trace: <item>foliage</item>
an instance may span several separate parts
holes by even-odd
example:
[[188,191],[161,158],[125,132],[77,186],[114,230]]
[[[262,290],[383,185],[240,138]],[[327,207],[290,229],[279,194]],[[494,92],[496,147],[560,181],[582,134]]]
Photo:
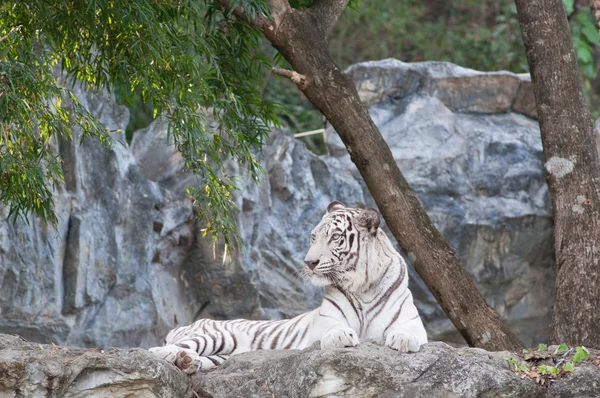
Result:
[[[82,82],[93,88],[114,88],[118,101],[130,106],[132,118],[127,130],[129,141],[134,130],[145,126],[159,116],[170,123],[170,140],[183,153],[186,167],[201,176],[202,185],[188,189],[207,221],[207,231],[214,239],[223,234],[229,244],[236,233],[229,217],[235,209],[232,194],[236,186],[232,176],[225,175],[222,165],[228,158],[245,163],[252,178],[257,179],[260,168],[252,153],[260,148],[269,130],[280,119],[289,124],[293,133],[322,128],[321,116],[293,85],[266,72],[274,62],[275,50],[261,44],[259,33],[220,8],[215,1],[197,2],[188,1],[96,0],[85,2],[50,0],[25,1],[0,4],[0,202],[10,204],[11,216],[26,216],[31,212],[54,223],[52,185],[62,179],[62,169],[52,143],[59,137],[70,139],[78,130],[82,139],[92,136],[111,146],[111,136],[77,101],[66,87],[56,84],[52,71],[59,67],[74,81]],[[512,0],[491,1],[461,0],[426,3],[409,0],[384,0],[374,3],[352,1],[335,28],[330,45],[332,53],[341,68],[360,61],[393,57],[406,61],[442,60],[481,70],[528,71],[515,9]],[[599,102],[594,92],[595,66],[595,49],[600,40],[589,9],[575,4],[574,0],[564,0],[588,99],[594,104]],[[250,14],[266,14],[268,4],[261,0],[242,0],[237,2]],[[326,152],[321,135],[305,138],[309,148],[320,154]],[[312,0],[292,0],[292,7],[308,7]],[[214,118],[219,125],[207,123],[208,116]]]
[[546,344],[539,344],[538,347],[538,351],[546,351],[548,348]]
[[[590,359],[590,353],[588,349],[582,346],[575,347],[570,349],[565,343],[550,349],[546,344],[539,344],[538,347],[530,349],[523,349],[522,359],[513,357],[505,357],[512,371],[521,376],[532,379],[541,384],[545,384],[549,379],[553,379],[571,373],[575,371],[575,364]],[[595,365],[600,365],[600,361],[596,360]]]
[[514,372],[525,372],[529,371],[529,369],[526,364],[522,362],[518,359],[510,357],[505,358]]
[[589,350],[586,348],[582,346],[578,347],[576,347],[576,351],[574,356],[573,359],[574,362],[578,363],[588,359],[589,357]]
[[[515,6],[512,0],[489,1],[467,0],[420,2],[413,0],[381,0],[377,2],[361,2],[356,9],[347,9],[336,26],[330,44],[331,51],[337,63],[344,69],[354,63],[393,57],[406,62],[429,61],[448,61],[466,67],[484,71],[507,70],[517,73],[529,72]],[[600,117],[600,100],[596,91],[600,90],[600,84],[594,84],[596,77],[596,47],[600,39],[589,7],[575,5],[573,0],[565,0],[569,16],[574,45],[581,71],[586,95],[595,117]],[[320,114],[294,88],[272,79],[268,82],[265,92],[266,97],[282,102],[292,111],[294,118],[289,124],[293,133],[321,128]],[[325,148],[317,141],[308,143],[310,148],[319,153],[325,153]]]
[[10,215],[15,216],[22,214],[26,216],[31,212],[52,222],[57,221],[53,209],[52,186],[63,178],[59,159],[52,148],[52,138],[57,137],[72,137],[71,128],[77,125],[83,132],[82,139],[88,136],[96,136],[108,146],[112,143],[110,138],[94,119],[79,103],[69,90],[57,86],[51,71],[58,61],[47,55],[46,49],[40,46],[40,32],[30,26],[31,19],[26,18],[10,20],[6,17],[16,15],[7,5],[1,7],[0,29],[0,202],[11,202]]
[[557,349],[557,352],[561,353],[567,351],[568,347],[566,344],[563,343],[559,345]]
[[568,16],[574,48],[582,75],[583,86],[586,98],[590,104],[592,113],[595,118],[600,117],[600,98],[598,94],[598,87],[594,88],[594,85],[598,86],[597,77],[596,54],[596,50],[600,44],[600,35],[596,26],[595,17],[592,15],[590,7],[576,4],[574,0],[563,0],[566,12]]
[[[50,221],[55,220],[52,208],[51,183],[63,179],[59,161],[50,144],[59,136],[72,137],[76,127],[82,131],[81,137],[95,136],[110,144],[109,135],[77,102],[68,89],[58,85],[52,74],[52,68],[59,66],[72,82],[81,82],[93,89],[118,87],[123,100],[130,93],[139,93],[142,102],[152,107],[153,117],[161,117],[169,122],[169,138],[185,158],[185,167],[200,176],[203,186],[190,190],[208,221],[207,231],[215,238],[223,234],[228,244],[236,234],[230,216],[235,207],[230,194],[235,188],[230,176],[225,175],[222,163],[231,158],[246,164],[252,178],[257,179],[261,168],[252,153],[261,146],[272,125],[277,122],[273,104],[260,97],[260,72],[270,65],[270,60],[258,53],[259,33],[209,1],[205,4],[193,1],[92,0],[86,1],[33,0],[24,2],[7,2],[0,5],[0,114],[2,137],[0,141],[2,202],[10,204],[12,214],[25,216],[31,211]],[[268,3],[256,1],[237,1],[251,15],[268,13]],[[207,122],[209,116],[217,122],[213,124]]]
[[454,62],[460,65],[482,70],[507,69],[517,71],[527,71],[527,64],[520,36],[520,29],[516,16],[516,10],[512,1],[504,0],[494,4],[469,0],[445,2],[442,11],[439,4],[431,5],[413,0],[384,0],[376,3],[363,2],[357,11],[347,9],[338,24],[332,40],[332,51],[337,61],[344,67],[356,62],[391,57],[410,62],[429,60]]

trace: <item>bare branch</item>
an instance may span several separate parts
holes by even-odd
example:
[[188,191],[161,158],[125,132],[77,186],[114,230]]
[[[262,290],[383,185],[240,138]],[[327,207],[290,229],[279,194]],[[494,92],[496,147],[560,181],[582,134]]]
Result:
[[271,68],[271,72],[275,74],[289,79],[297,85],[300,90],[307,89],[309,81],[305,76],[294,71],[278,68]]
[[317,17],[325,35],[329,38],[334,27],[349,1],[347,0],[315,0],[309,9],[311,13]]

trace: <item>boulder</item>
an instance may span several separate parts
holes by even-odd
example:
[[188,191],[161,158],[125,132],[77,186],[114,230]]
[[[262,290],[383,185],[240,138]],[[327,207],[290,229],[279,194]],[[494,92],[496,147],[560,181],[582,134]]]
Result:
[[527,376],[514,374],[509,365],[509,358],[521,360],[517,355],[506,352],[491,353],[480,349],[465,348],[457,349],[441,342],[424,345],[419,353],[403,354],[383,346],[366,342],[354,348],[320,350],[316,344],[304,350],[257,351],[233,356],[222,365],[211,371],[188,376],[170,364],[141,349],[109,350],[70,348],[30,343],[14,336],[0,335],[0,396],[30,398],[38,397],[57,398],[113,397],[118,398],[188,398],[283,397],[338,397],[342,396],[363,397],[515,397],[596,397],[600,391],[600,370],[596,364],[598,352],[593,350],[589,360],[576,364],[574,372],[553,379],[543,378],[544,386]]
[[40,397],[51,398],[155,398],[180,398],[187,397],[187,376],[166,362],[159,360],[147,351],[140,349],[121,350],[115,349],[104,351],[96,349],[69,348],[52,345],[30,343],[17,336],[0,335],[0,397],[36,398]]

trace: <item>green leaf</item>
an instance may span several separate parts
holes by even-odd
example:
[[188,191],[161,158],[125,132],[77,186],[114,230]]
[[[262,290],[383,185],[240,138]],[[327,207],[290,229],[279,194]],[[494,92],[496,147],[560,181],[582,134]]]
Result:
[[524,354],[531,352],[527,349],[525,348],[524,348],[522,350],[523,355]]
[[564,344],[560,344],[557,349],[558,352],[563,352],[567,350],[568,348],[568,346],[567,345],[563,343]]
[[546,344],[539,344],[538,347],[538,351],[546,351],[548,348]]
[[540,374],[545,375],[548,373],[548,369],[547,365],[542,365],[538,367],[538,370]]
[[582,32],[586,38],[591,44],[596,45],[600,43],[600,35],[596,26],[595,26],[591,23],[589,23],[582,27]]
[[548,368],[548,372],[553,375],[557,375],[560,374],[560,370],[557,367],[551,366],[549,367]]
[[563,0],[564,5],[566,13],[569,15],[573,13],[574,9],[574,0]]
[[528,372],[529,370],[529,369],[525,364],[521,363],[518,367],[517,370],[523,372]]
[[573,363],[571,362],[566,362],[564,366],[563,365],[563,370],[569,372],[573,372],[575,369],[575,367]]
[[578,59],[581,63],[586,64],[592,62],[592,55],[589,49],[585,47],[577,47],[576,50]]
[[588,359],[589,357],[589,350],[586,348],[582,346],[578,346],[577,348],[576,346],[576,352],[573,358],[573,361],[577,363],[581,362]]

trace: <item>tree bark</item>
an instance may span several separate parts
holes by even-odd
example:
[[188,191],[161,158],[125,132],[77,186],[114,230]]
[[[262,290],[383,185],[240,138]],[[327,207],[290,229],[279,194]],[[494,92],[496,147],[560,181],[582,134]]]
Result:
[[584,97],[568,24],[562,0],[531,1],[527,0],[516,0],[517,9],[533,84],[545,158],[545,171],[553,206],[554,222],[554,238],[557,271],[556,282],[556,294],[552,325],[551,342],[577,345],[600,346],[600,318],[596,312],[600,307],[600,165],[593,132],[592,118]]
[[[500,318],[488,305],[470,278],[455,252],[438,232],[400,171],[389,148],[359,97],[353,82],[334,62],[328,49],[328,37],[348,0],[315,0],[311,8],[300,10],[292,9],[287,5],[285,14],[278,13],[271,24],[257,26],[293,67],[295,71],[305,77],[304,85],[299,87],[316,108],[324,115],[339,134],[387,223],[402,249],[412,258],[414,267],[436,298],[442,308],[469,345],[491,350],[519,350],[523,346]],[[277,0],[279,10],[282,0]]]

